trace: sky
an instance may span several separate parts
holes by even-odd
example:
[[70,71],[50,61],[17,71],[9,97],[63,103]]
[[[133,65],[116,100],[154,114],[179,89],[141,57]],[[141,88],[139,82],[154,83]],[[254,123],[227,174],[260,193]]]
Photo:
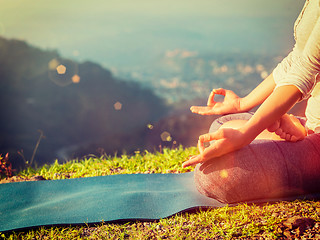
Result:
[[82,61],[87,60],[92,60],[111,67],[125,67],[144,64],[162,56],[166,51],[180,48],[190,51],[196,51],[203,54],[219,51],[254,51],[259,52],[286,51],[292,47],[293,37],[293,24],[303,5],[304,0],[228,0],[224,1],[216,0],[84,0],[0,0],[0,35],[9,38],[14,38],[24,40],[34,46],[46,49],[57,49],[61,55]]

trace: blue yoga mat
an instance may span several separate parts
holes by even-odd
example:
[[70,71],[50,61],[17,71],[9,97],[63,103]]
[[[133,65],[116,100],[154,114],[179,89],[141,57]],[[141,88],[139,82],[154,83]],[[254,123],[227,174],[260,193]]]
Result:
[[[194,210],[200,207],[222,207],[226,205],[214,199],[201,195],[196,189],[193,178],[193,172],[188,173],[176,174],[145,174],[113,175],[97,177],[30,182],[23,182],[0,184],[0,232],[25,229],[42,226],[74,225],[89,224],[104,222],[112,222],[140,220],[156,220],[171,216],[177,213]],[[284,199],[265,199],[253,201],[254,203],[271,202],[282,200],[291,200],[299,198],[315,199],[319,199],[319,194],[317,195],[301,196]]]
[[193,173],[185,173],[183,174],[143,174],[115,175],[96,177],[72,179],[0,184],[0,232],[40,226],[79,224],[105,222],[125,220],[155,220],[167,217],[182,211],[188,210],[203,206],[210,207],[220,207],[225,205],[213,199],[204,196],[198,193],[194,185],[193,178]]

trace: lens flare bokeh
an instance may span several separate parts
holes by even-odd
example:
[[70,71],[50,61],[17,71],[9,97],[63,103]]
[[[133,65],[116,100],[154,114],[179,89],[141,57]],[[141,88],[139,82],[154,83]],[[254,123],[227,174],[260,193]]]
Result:
[[63,87],[70,85],[72,83],[79,83],[80,79],[79,75],[78,74],[78,68],[77,63],[71,60],[53,58],[48,64],[48,74],[51,81],[53,82],[57,85]]

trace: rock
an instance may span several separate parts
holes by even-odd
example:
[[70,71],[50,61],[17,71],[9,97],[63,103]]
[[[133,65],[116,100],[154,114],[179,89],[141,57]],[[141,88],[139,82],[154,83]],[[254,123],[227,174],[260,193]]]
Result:
[[284,233],[289,230],[296,230],[296,234],[299,236],[301,236],[305,231],[305,230],[309,228],[310,230],[315,224],[315,220],[314,220],[310,218],[302,218],[298,216],[294,216],[294,217],[289,218],[282,223],[288,230],[285,230]]
[[32,177],[28,180],[33,181],[39,181],[46,180],[43,176],[39,175],[37,175]]

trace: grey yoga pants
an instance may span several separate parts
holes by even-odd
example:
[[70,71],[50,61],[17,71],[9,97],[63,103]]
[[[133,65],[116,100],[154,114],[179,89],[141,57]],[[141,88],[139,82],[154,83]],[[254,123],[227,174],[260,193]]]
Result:
[[[314,193],[320,193],[320,133],[316,133],[307,136],[304,140],[293,143],[293,142],[266,140],[255,140],[247,146],[239,150],[197,165],[195,171],[195,182],[199,191],[203,194],[225,203],[231,203],[254,200],[294,196],[298,195]],[[210,132],[214,132],[223,124],[228,121],[238,119],[249,120],[253,113],[242,113],[223,116],[214,121],[211,126]]]

